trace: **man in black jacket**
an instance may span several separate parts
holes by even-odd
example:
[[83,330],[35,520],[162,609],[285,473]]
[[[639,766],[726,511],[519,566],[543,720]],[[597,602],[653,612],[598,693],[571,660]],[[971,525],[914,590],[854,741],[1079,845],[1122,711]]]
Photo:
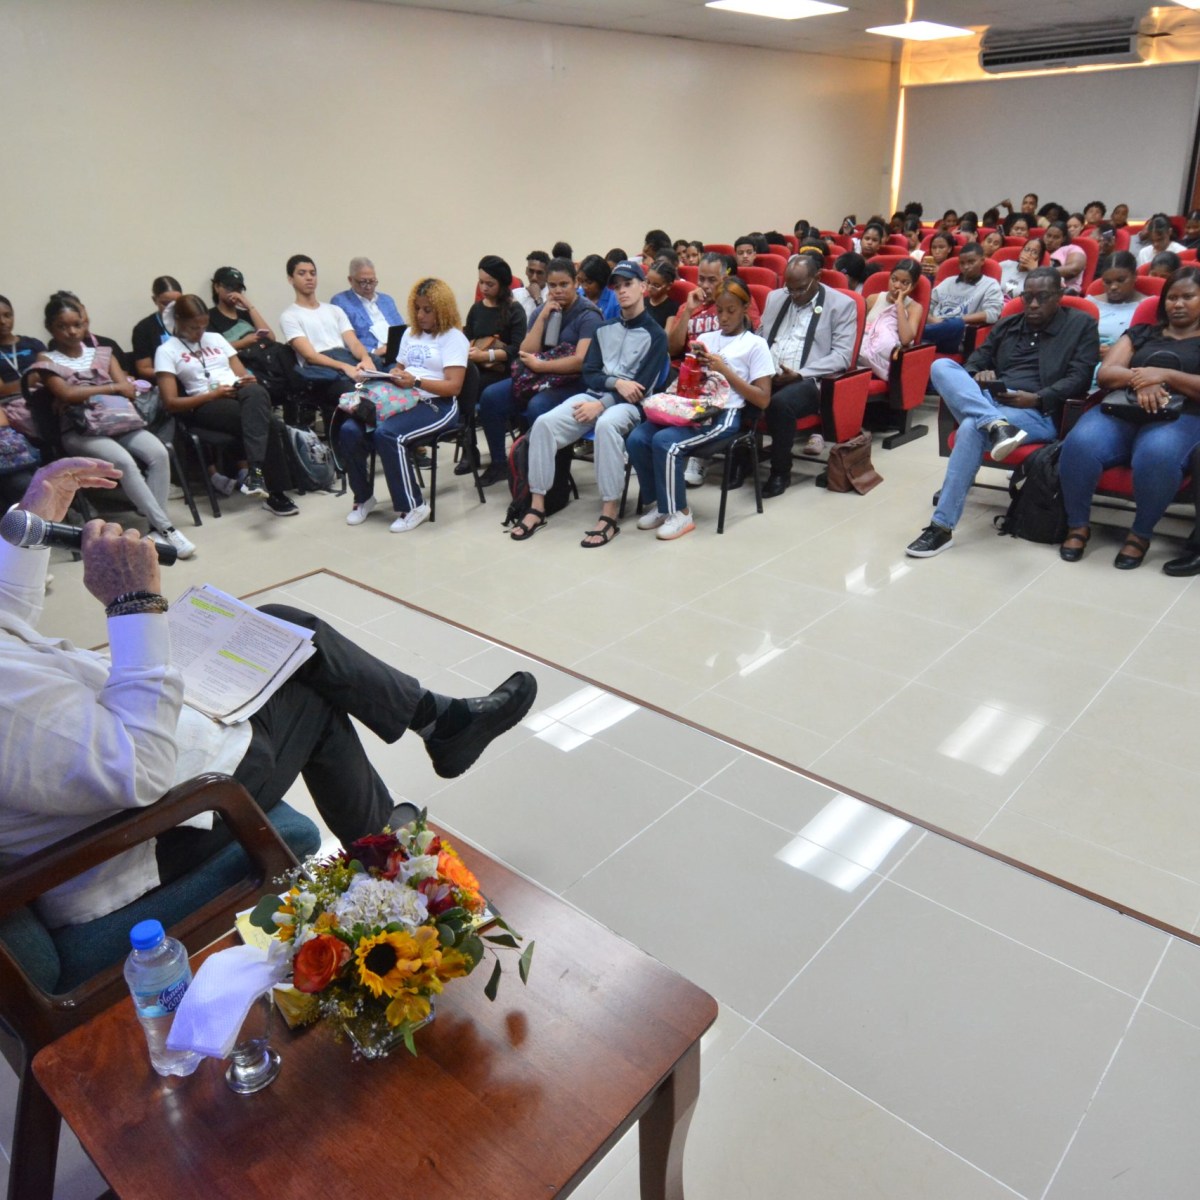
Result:
[[986,453],[999,462],[1027,437],[1046,442],[1056,436],[1063,401],[1086,394],[1099,358],[1098,323],[1082,311],[1061,307],[1062,283],[1054,268],[1036,268],[1028,274],[1024,293],[1025,311],[1001,320],[963,366],[946,358],[934,363],[930,381],[960,424],[932,522],[905,550],[910,557],[932,557],[953,545],[952,532],[959,519],[969,490]]

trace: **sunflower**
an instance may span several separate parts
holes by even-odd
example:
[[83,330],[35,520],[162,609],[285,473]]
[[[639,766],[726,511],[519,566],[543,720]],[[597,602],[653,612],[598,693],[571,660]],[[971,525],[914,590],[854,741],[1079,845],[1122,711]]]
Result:
[[390,933],[385,931],[370,937],[364,937],[359,943],[355,953],[359,980],[376,997],[383,995],[393,997],[422,966],[420,947],[411,934],[401,931]]

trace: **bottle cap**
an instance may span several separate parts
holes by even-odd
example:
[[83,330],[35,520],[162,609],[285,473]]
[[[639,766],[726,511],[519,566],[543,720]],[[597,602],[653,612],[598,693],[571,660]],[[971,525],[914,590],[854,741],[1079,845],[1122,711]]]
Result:
[[132,947],[136,950],[148,950],[158,945],[165,937],[164,929],[160,921],[156,919],[150,919],[139,922],[130,930],[130,940]]

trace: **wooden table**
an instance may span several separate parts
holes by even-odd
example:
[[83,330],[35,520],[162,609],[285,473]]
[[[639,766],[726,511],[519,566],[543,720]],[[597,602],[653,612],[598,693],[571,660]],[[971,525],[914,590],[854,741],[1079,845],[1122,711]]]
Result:
[[437,1002],[436,1021],[417,1034],[418,1059],[401,1050],[381,1061],[352,1061],[350,1047],[319,1026],[290,1033],[279,1020],[272,1041],[284,1057],[281,1075],[256,1096],[236,1096],[224,1084],[224,1063],[206,1059],[190,1078],[165,1080],[153,1073],[130,1000],[122,1003],[41,1051],[33,1061],[36,1076],[113,1189],[124,1200],[227,1196],[373,1195],[443,1200],[522,1200],[569,1195],[633,1124],[639,1122],[642,1200],[682,1200],[682,1150],[700,1083],[700,1038],[718,1014],[712,997],[570,906],[476,851],[462,846],[463,855],[508,922],[537,943],[528,987],[521,986],[511,953],[496,1003],[482,996],[488,963],[469,979],[452,982]]

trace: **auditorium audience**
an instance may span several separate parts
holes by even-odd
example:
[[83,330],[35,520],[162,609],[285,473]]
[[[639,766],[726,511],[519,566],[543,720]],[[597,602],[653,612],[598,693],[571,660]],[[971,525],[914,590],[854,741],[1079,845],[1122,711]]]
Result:
[[1104,203],[1098,200],[1089,202],[1085,205],[1082,213],[1085,226],[1092,228],[1099,226],[1106,216],[1107,210]]
[[343,420],[338,429],[338,441],[352,491],[353,505],[345,523],[354,527],[363,523],[376,504],[367,465],[369,438],[373,439],[378,460],[382,465],[395,517],[390,526],[391,533],[409,532],[430,517],[430,506],[424,500],[411,454],[413,446],[454,428],[459,419],[457,398],[465,380],[470,348],[451,288],[439,278],[426,277],[414,284],[407,301],[407,324],[390,378],[400,387],[411,390],[417,403],[376,423],[373,433],[356,416]]
[[1158,214],[1151,218],[1142,231],[1143,244],[1136,254],[1137,261],[1139,266],[1150,263],[1157,254],[1167,251],[1178,253],[1187,247],[1174,240],[1172,227],[1166,215]]
[[1059,220],[1053,220],[1046,225],[1042,235],[1046,251],[1053,267],[1058,270],[1066,294],[1077,295],[1081,293],[1087,259],[1085,252],[1073,244],[1065,223]]
[[870,369],[879,378],[886,381],[889,377],[892,357],[897,348],[910,346],[915,343],[922,314],[921,306],[910,296],[921,276],[920,264],[911,259],[902,259],[892,270],[886,292],[878,292],[867,298],[865,329],[857,365]]
[[626,442],[629,459],[637,474],[642,503],[648,507],[636,524],[639,530],[655,529],[659,540],[675,540],[696,528],[686,500],[685,456],[702,456],[738,434],[742,408],[747,403],[761,411],[770,403],[773,360],[764,339],[751,331],[748,316],[751,295],[745,282],[733,275],[720,282],[715,298],[719,329],[702,334],[693,345],[699,364],[728,383],[728,397],[721,409],[700,425],[657,424],[649,416],[629,432]]
[[546,285],[550,256],[543,250],[533,250],[526,256],[525,287],[514,289],[514,296],[522,305],[526,312],[527,320],[531,319],[536,308],[545,302]]
[[45,310],[45,325],[52,338],[51,347],[38,357],[37,366],[48,368],[41,376],[59,412],[62,446],[67,453],[102,459],[123,471],[121,486],[132,503],[156,533],[173,546],[182,559],[195,553],[195,545],[175,528],[167,511],[170,469],[166,446],[141,423],[127,432],[104,437],[83,432],[71,410],[81,410],[94,397],[121,397],[130,403],[138,393],[109,347],[85,344],[84,312],[76,301],[58,293],[50,299]]
[[[1101,388],[1132,393],[1140,419],[1129,419],[1093,407],[1081,417],[1064,440],[1059,466],[1069,532],[1060,549],[1062,559],[1073,562],[1082,558],[1091,533],[1089,521],[1093,494],[1102,471],[1112,466],[1128,464],[1132,467],[1135,517],[1113,565],[1120,570],[1137,569],[1145,559],[1155,527],[1178,491],[1195,446],[1200,445],[1200,268],[1182,268],[1162,291],[1155,324],[1130,327],[1107,352],[1098,377]],[[1158,415],[1174,396],[1183,410],[1172,420]]]
[[980,244],[984,254],[989,259],[994,258],[996,252],[1004,247],[1004,237],[1001,233],[994,229],[990,229],[986,235],[982,238]]
[[332,296],[330,302],[345,312],[359,341],[369,354],[383,356],[387,346],[390,327],[404,324],[394,299],[388,294],[378,291],[378,277],[373,263],[369,258],[358,256],[350,260],[347,280],[351,287]]
[[665,330],[668,324],[676,315],[680,306],[678,301],[672,299],[670,295],[671,285],[677,280],[677,269],[668,260],[660,258],[646,269],[646,297],[645,302],[646,312]]
[[156,311],[141,320],[133,328],[131,338],[132,354],[135,377],[151,382],[155,379],[154,358],[158,346],[168,339],[173,329],[173,319],[170,308],[183,292],[181,286],[174,277],[165,275],[156,278],[152,283],[152,297]]
[[958,256],[958,274],[945,278],[933,288],[923,340],[936,346],[940,354],[955,354],[962,347],[966,327],[974,325],[994,324],[999,317],[1003,302],[999,282],[984,273],[984,256],[978,244],[972,242],[964,246]]
[[1111,217],[1111,221],[1115,228],[1122,229],[1128,225],[1129,205],[1122,203],[1115,206],[1112,211]]
[[1004,299],[1011,299],[1023,293],[1026,279],[1029,272],[1041,265],[1045,254],[1045,246],[1041,237],[1033,237],[1026,242],[1017,258],[1000,263],[1001,277],[1000,282],[1001,292]]
[[1104,288],[1103,294],[1089,297],[1100,313],[1098,327],[1100,345],[1102,353],[1126,332],[1139,305],[1146,297],[1136,289],[1136,260],[1130,252],[1113,252],[1100,278]]
[[614,290],[608,286],[611,275],[611,270],[605,260],[598,255],[592,254],[585,257],[578,265],[577,283],[581,294],[599,308],[606,321],[619,315],[619,307]]
[[872,222],[865,227],[861,236],[857,241],[857,251],[867,263],[881,252],[882,245],[887,236],[886,227],[879,223]]

